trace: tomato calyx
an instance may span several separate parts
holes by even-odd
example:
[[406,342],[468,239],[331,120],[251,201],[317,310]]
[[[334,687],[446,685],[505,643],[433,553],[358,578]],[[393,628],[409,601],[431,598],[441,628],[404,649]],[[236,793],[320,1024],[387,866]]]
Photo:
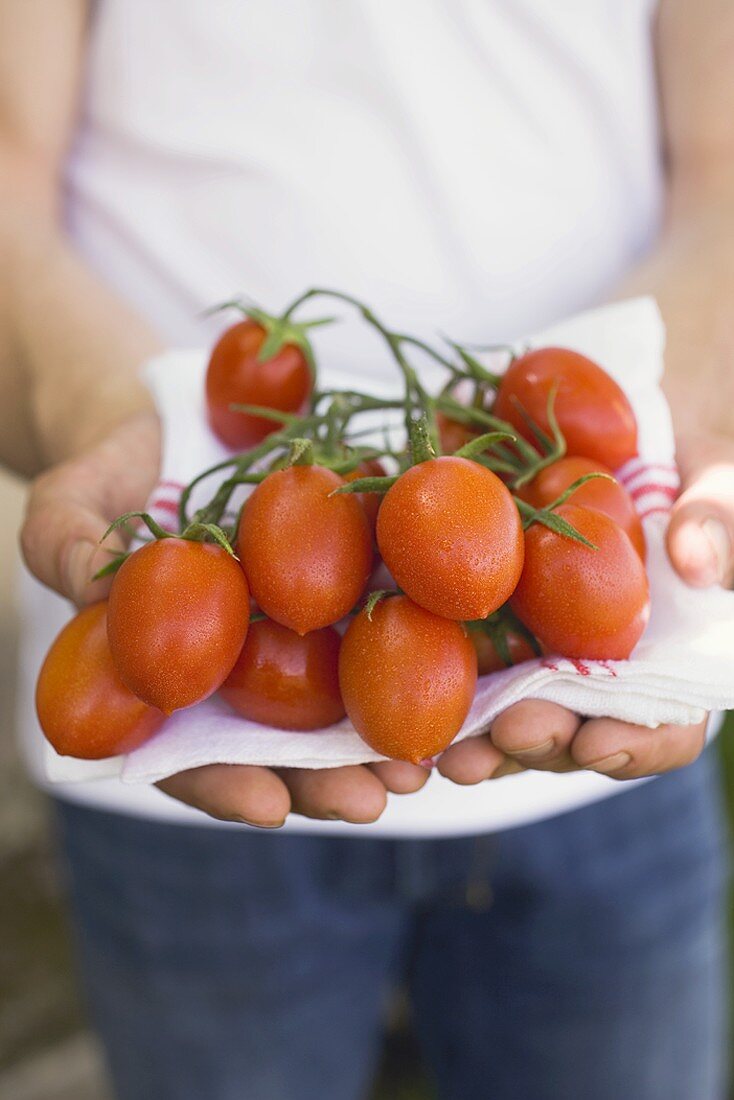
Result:
[[[312,329],[330,324],[335,321],[335,317],[325,317],[297,322],[292,319],[293,306],[280,315],[271,314],[255,304],[239,297],[222,303],[205,311],[205,317],[227,309],[235,309],[259,326],[265,331],[265,337],[257,355],[258,362],[265,363],[276,357],[286,345],[296,346],[301,352],[308,366],[314,386],[317,374],[315,358],[308,334]],[[281,421],[285,419],[281,414],[269,418]]]
[[543,508],[535,508],[517,496],[513,498],[520,512],[523,523],[523,529],[527,530],[533,523],[540,523],[555,532],[563,536],[579,542],[593,550],[598,550],[597,546],[591,542],[562,517],[557,515],[555,510],[565,503],[581,486],[592,479],[601,478],[608,481],[614,480],[610,475],[600,472],[592,472],[584,475],[576,480],[562,493],[554,500]]
[[[210,541],[217,544],[236,560],[238,559],[226,533],[218,524],[196,521],[189,523],[182,532],[178,533],[165,530],[149,513],[142,511],[130,511],[116,518],[109,526],[100,540],[100,546],[112,532],[136,519],[141,521],[148,529],[154,540],[171,539],[183,539],[189,541]],[[134,551],[110,551],[114,556],[110,562],[95,573],[92,579],[97,580],[114,574]]]

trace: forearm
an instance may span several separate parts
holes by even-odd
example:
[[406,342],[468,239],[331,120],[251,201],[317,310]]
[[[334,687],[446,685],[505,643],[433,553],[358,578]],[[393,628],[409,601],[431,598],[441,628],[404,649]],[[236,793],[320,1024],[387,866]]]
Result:
[[79,91],[82,85],[89,9],[88,0],[68,0],[52,4],[30,3],[25,0],[2,0],[0,7],[0,461],[20,473],[31,474],[84,448],[127,414],[147,405],[148,399],[135,374],[139,362],[158,346],[149,327],[97,280],[75,252],[62,227],[59,200],[64,161],[77,124]]
[[672,410],[676,432],[682,441],[706,435],[734,437],[734,185],[679,179],[672,188],[667,224],[658,246],[624,283],[622,294],[650,293],[656,297],[664,317],[667,333],[664,385]]
[[[0,292],[0,352],[3,380],[0,386],[0,458],[15,471],[32,474],[54,462],[79,453],[126,416],[149,406],[150,400],[136,373],[140,362],[160,346],[154,332],[139,316],[99,281],[79,257],[53,217],[40,203],[35,207],[19,203],[0,234],[0,264],[5,274]],[[12,212],[12,204],[6,203],[3,210]]]

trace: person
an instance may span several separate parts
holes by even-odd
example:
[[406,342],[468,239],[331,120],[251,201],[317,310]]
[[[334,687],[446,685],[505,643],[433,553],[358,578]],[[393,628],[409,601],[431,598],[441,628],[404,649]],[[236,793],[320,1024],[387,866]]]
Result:
[[[107,583],[89,581],[101,557],[97,542],[114,515],[142,506],[157,479],[161,433],[138,367],[163,346],[209,343],[216,330],[200,311],[240,288],[275,309],[315,282],[348,288],[409,330],[486,341],[523,334],[593,302],[639,292],[655,294],[668,328],[665,386],[673,411],[683,488],[669,521],[668,550],[676,570],[691,585],[729,584],[734,572],[734,386],[731,302],[734,289],[734,12],[728,0],[545,3],[484,1],[282,0],[198,4],[191,0],[64,0],[56,5],[5,0],[0,5],[0,459],[32,481],[21,542],[28,569],[45,587],[24,582],[23,715],[35,768],[40,737],[30,718],[29,687],[45,646],[69,608],[103,596]],[[399,977],[407,983],[425,1057],[445,1097],[713,1100],[723,1095],[722,856],[715,779],[702,725],[646,730],[608,719],[587,720],[550,703],[527,701],[500,714],[487,734],[448,749],[435,772],[396,762],[320,771],[213,766],[186,771],[145,790],[107,780],[55,789],[90,1006],[121,1098],[358,1098],[368,1086],[379,1047],[384,992]],[[328,353],[356,370],[371,362],[369,349],[347,344],[334,328]]]

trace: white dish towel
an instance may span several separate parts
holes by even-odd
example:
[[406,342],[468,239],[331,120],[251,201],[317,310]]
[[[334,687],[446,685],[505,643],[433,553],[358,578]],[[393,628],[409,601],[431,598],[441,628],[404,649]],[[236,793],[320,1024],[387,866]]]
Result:
[[[561,323],[524,342],[536,346],[551,344],[569,346],[597,360],[625,389],[638,417],[640,455],[617,473],[632,494],[645,527],[653,609],[649,625],[629,662],[605,662],[542,658],[480,679],[473,706],[458,739],[485,731],[494,717],[509,705],[528,696],[553,701],[585,715],[613,717],[652,727],[668,722],[689,724],[700,720],[706,711],[734,707],[734,592],[693,590],[681,582],[668,563],[663,542],[669,511],[678,486],[670,412],[659,386],[663,367],[664,327],[654,300],[642,298],[589,311]],[[59,757],[48,748],[48,776],[56,780],[87,779],[115,773],[131,783],[151,783],[181,770],[214,762],[321,768],[378,760],[346,720],[322,732],[288,732],[249,723],[216,698],[175,714],[152,740],[124,758],[92,764]],[[143,368],[164,424],[163,476],[148,506],[159,522],[172,527],[181,486],[228,455],[206,426],[203,398],[206,353],[198,351],[169,351]],[[376,389],[372,382],[326,370],[321,375],[322,384]],[[212,482],[193,499],[193,508],[211,495]]]

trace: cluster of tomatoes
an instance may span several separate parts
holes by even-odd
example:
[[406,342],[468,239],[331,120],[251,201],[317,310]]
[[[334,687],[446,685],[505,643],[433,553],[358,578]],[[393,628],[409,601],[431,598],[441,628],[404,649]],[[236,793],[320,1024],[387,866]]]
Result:
[[[131,552],[113,559],[110,599],[82,610],[55,640],[40,674],[36,704],[43,730],[59,753],[95,758],[129,751],[151,736],[170,714],[218,693],[237,713],[256,723],[294,730],[320,729],[347,717],[368,745],[385,756],[419,762],[440,752],[454,739],[469,712],[478,676],[548,652],[573,658],[626,659],[644,630],[649,610],[643,530],[629,495],[612,473],[637,453],[636,421],[624,392],[597,364],[572,350],[548,347],[512,357],[505,373],[495,377],[470,350],[454,344],[448,354],[386,329],[366,306],[337,292],[311,291],[278,318],[253,309],[222,335],[210,358],[205,397],[211,428],[233,452],[231,460],[201,475],[182,495],[179,532],[165,531],[141,513],[151,537]],[[404,379],[404,397],[389,402],[361,392],[318,391],[308,330],[318,322],[295,323],[294,309],[319,293],[352,303],[384,337]],[[354,422],[383,408],[403,416],[407,439],[399,450],[366,446]],[[407,353],[417,348],[447,368],[447,383],[438,395],[428,395]],[[218,473],[216,493],[192,517],[186,512],[193,486]],[[231,528],[221,524],[234,491],[252,485]]]

